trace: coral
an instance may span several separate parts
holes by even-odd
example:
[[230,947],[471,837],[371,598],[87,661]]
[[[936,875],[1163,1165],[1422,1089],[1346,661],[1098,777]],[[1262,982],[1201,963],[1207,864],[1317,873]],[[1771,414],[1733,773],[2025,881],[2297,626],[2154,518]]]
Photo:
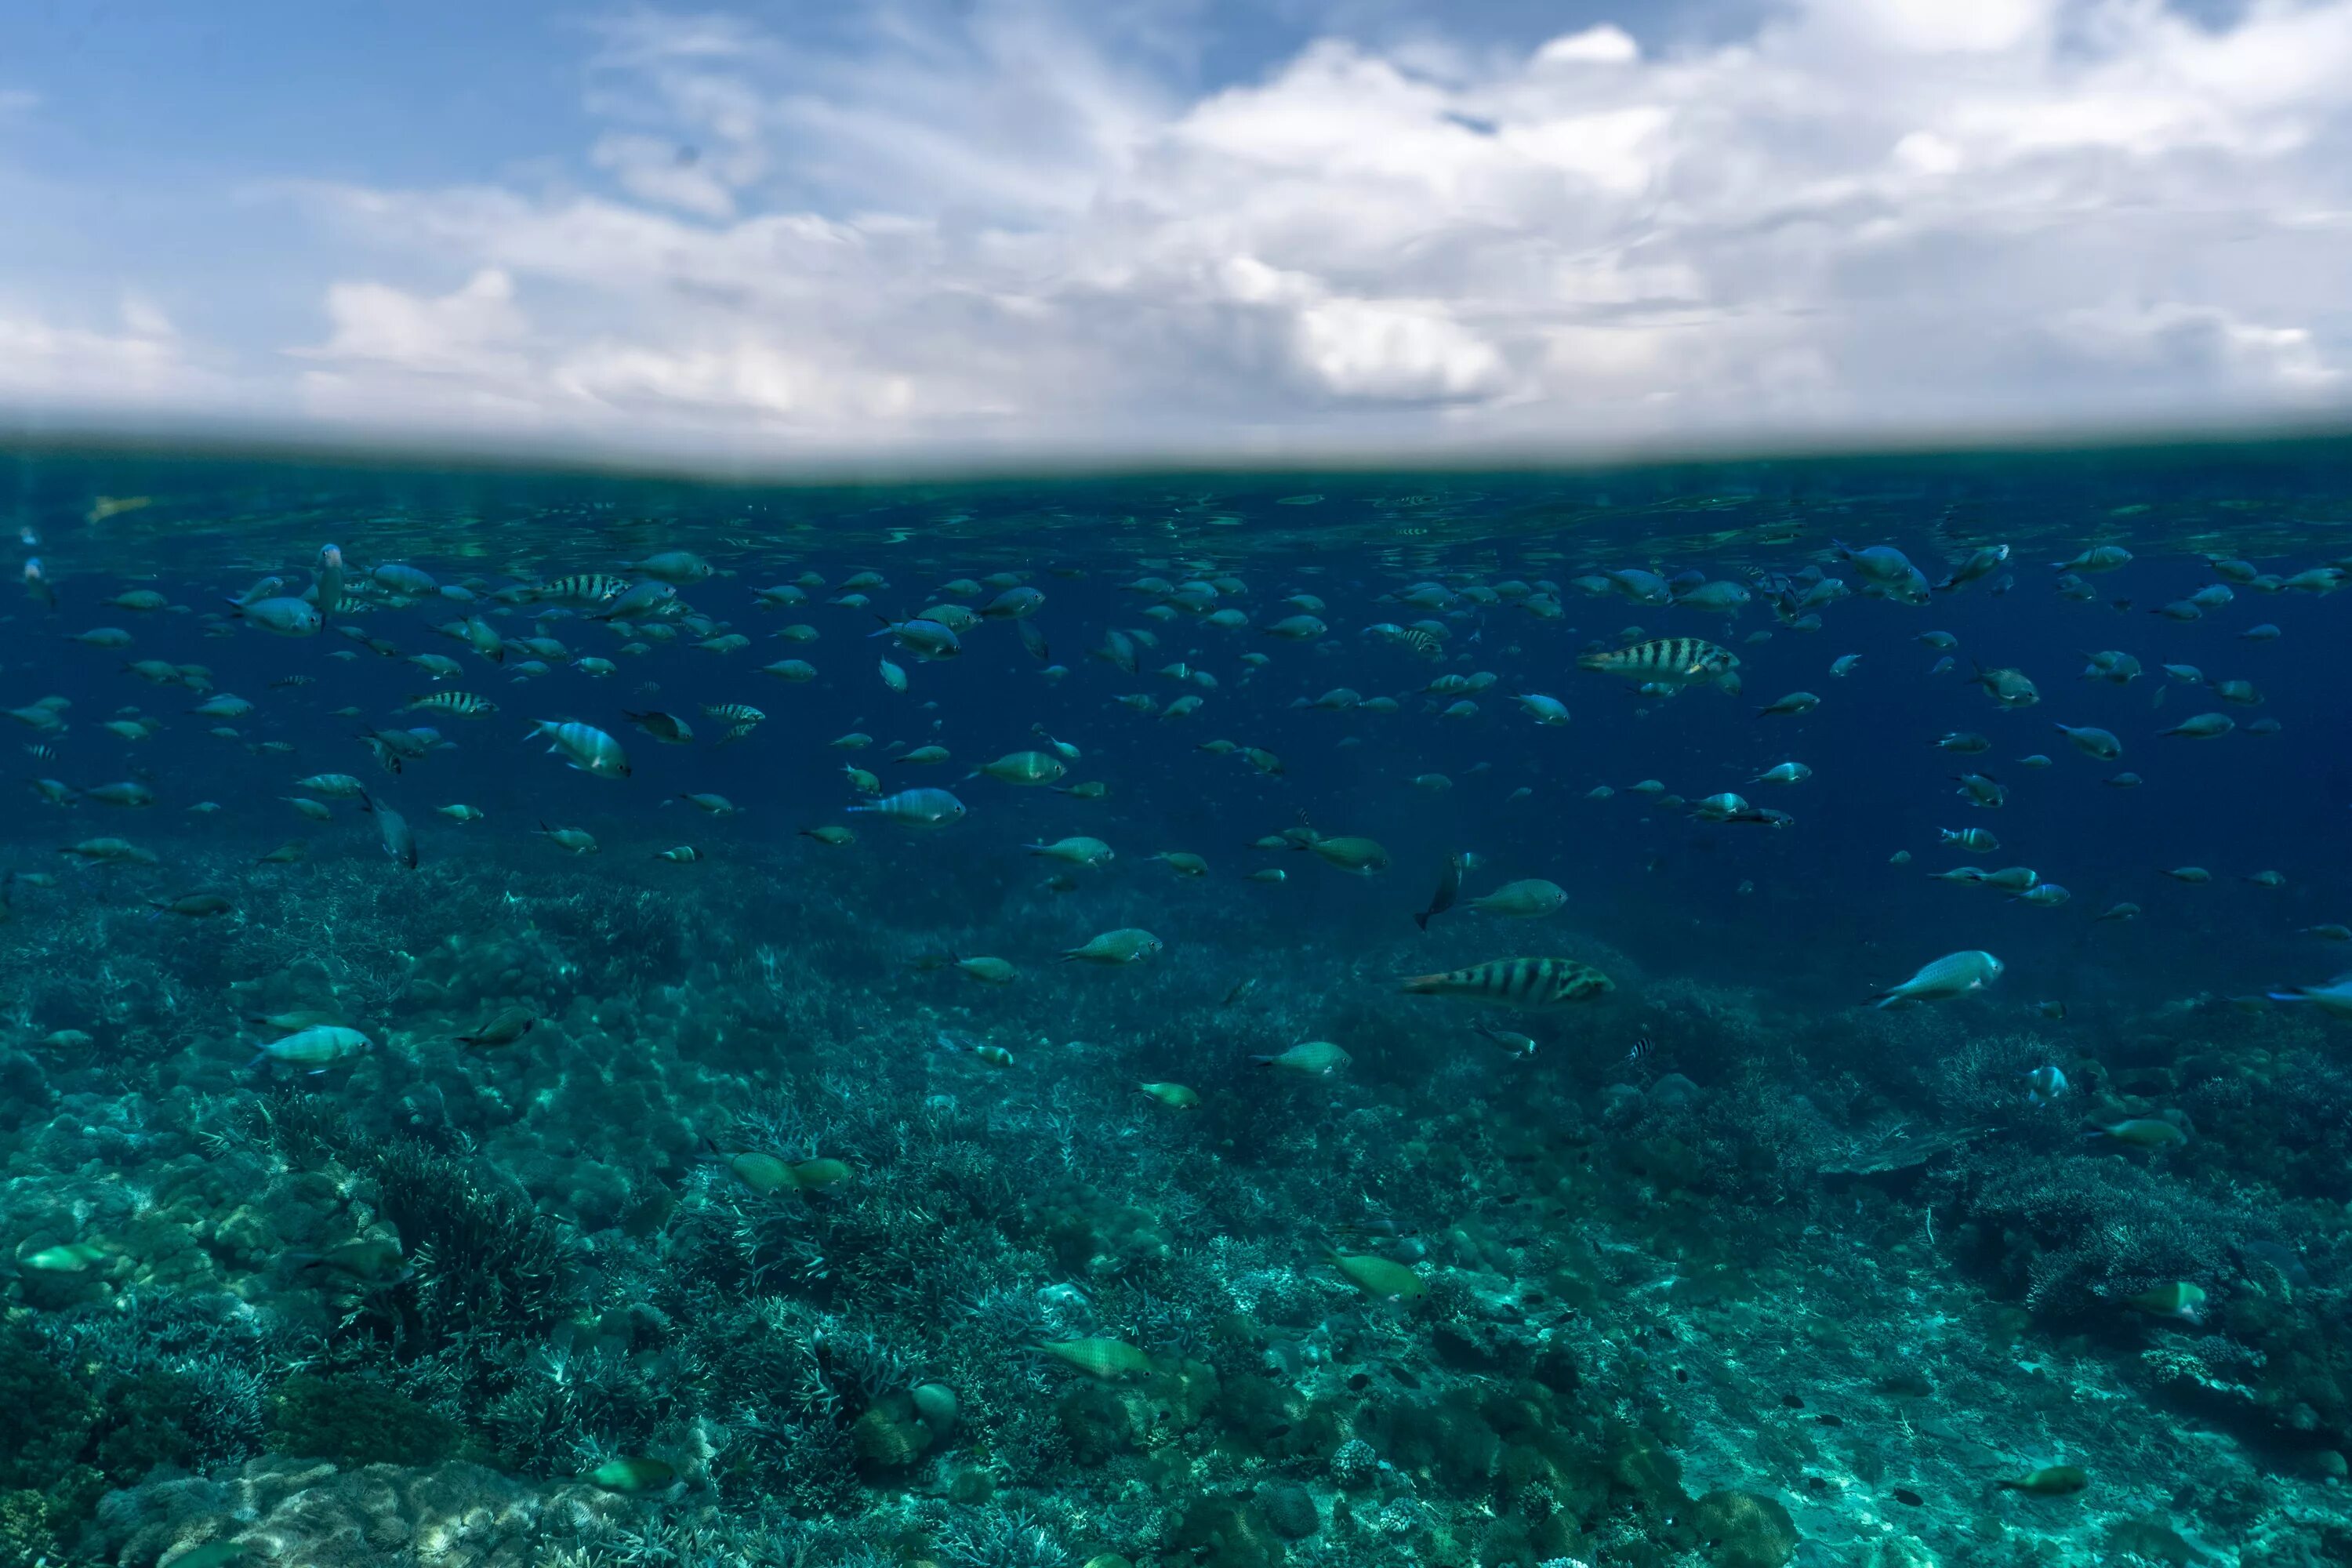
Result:
[[288,1380],[274,1392],[267,1445],[271,1452],[299,1458],[331,1459],[344,1465],[427,1466],[454,1453],[463,1437],[462,1428],[394,1390],[362,1377],[301,1375]]
[[1786,1509],[1775,1500],[1748,1492],[1724,1489],[1702,1495],[1680,1521],[1714,1568],[1780,1568],[1795,1554],[1800,1538]]
[[1259,1483],[1254,1497],[1258,1510],[1274,1533],[1286,1540],[1297,1541],[1315,1535],[1321,1528],[1321,1520],[1312,1495],[1296,1481],[1271,1479]]
[[930,1551],[942,1568],[1067,1568],[1071,1555],[1032,1514],[1015,1508],[991,1506],[950,1517],[937,1531]]

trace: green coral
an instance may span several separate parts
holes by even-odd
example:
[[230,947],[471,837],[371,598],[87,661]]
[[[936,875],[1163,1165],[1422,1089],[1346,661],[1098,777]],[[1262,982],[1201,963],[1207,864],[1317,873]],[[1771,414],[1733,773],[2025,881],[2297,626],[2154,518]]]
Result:
[[1773,1500],[1753,1493],[1726,1489],[1706,1493],[1688,1511],[1683,1521],[1712,1568],[1781,1568],[1794,1554],[1800,1538],[1787,1510]]
[[53,1504],[37,1490],[17,1489],[0,1493],[0,1568],[34,1568],[35,1564],[56,1561],[58,1552],[57,1530],[61,1521]]
[[44,1489],[55,1483],[81,1454],[98,1423],[101,1408],[95,1393],[69,1378],[46,1357],[42,1342],[32,1331],[15,1325],[0,1340],[0,1409],[8,1413],[0,1425],[0,1489]]
[[300,1458],[328,1459],[353,1467],[381,1463],[410,1467],[427,1466],[457,1452],[466,1436],[462,1428],[394,1390],[362,1377],[301,1374],[286,1381],[274,1394],[268,1446],[272,1452]]

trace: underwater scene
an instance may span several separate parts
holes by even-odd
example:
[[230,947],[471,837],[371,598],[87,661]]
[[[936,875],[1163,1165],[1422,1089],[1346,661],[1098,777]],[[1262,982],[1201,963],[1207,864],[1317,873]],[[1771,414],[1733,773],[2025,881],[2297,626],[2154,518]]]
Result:
[[8,809],[0,820],[0,1567],[1720,1568],[2352,1563],[2352,800],[2351,443],[2317,440],[2059,452],[1806,457],[1559,472],[1190,472],[785,486],[317,458],[21,446],[0,455],[23,585],[0,614]]

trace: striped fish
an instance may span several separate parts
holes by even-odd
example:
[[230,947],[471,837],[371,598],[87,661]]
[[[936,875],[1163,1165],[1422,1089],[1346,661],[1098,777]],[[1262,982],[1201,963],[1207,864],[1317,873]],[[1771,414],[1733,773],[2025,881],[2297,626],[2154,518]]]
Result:
[[745,704],[730,702],[719,704],[704,704],[700,710],[707,716],[730,723],[744,724],[757,724],[765,719],[764,711]]
[[1452,972],[1408,977],[1401,986],[1408,994],[1457,996],[1509,1007],[1543,1008],[1590,1000],[1613,990],[1613,982],[1602,972],[1573,960],[1556,957],[1525,957],[1496,960]]
[[601,605],[618,596],[631,586],[628,579],[605,574],[574,574],[538,585],[530,596],[537,602]]
[[1644,682],[1669,685],[1696,685],[1718,679],[1739,665],[1739,658],[1728,650],[1698,637],[1671,637],[1648,640],[1612,651],[1588,653],[1578,658],[1580,668],[1627,677]]
[[401,708],[403,712],[423,710],[464,718],[481,718],[497,711],[497,703],[478,695],[461,691],[444,691],[426,695],[414,696]]

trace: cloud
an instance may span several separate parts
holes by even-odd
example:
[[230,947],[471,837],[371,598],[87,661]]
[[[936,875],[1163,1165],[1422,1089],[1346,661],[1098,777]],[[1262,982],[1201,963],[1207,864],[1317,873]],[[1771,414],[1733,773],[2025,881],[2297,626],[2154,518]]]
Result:
[[44,404],[98,409],[153,406],[189,403],[217,391],[217,380],[191,361],[179,333],[159,308],[141,296],[128,295],[120,301],[114,329],[63,324],[26,310],[13,311],[0,300],[0,405]]
[[586,101],[602,123],[572,180],[439,187],[303,186],[327,242],[365,266],[321,289],[327,336],[298,352],[314,412],[772,455],[906,446],[969,448],[1356,447],[1392,456],[1420,444],[1727,440],[2254,416],[2337,405],[2352,337],[2339,297],[2352,215],[2352,0],[2250,0],[2226,25],[2197,21],[2147,0],[1798,0],[1740,42],[1646,49],[1620,27],[1596,26],[1509,53],[1322,38],[1217,91],[1187,90],[1160,43],[1167,14],[994,0],[959,11],[861,8],[791,35],[731,16],[632,12],[596,32]]

